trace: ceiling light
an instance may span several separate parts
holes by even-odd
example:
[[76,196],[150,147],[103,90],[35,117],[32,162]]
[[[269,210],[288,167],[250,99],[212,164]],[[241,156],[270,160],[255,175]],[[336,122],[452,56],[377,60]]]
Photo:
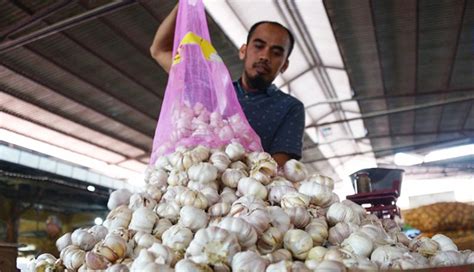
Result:
[[437,150],[428,153],[424,158],[424,162],[430,162],[450,159],[465,156],[474,155],[474,144],[468,144],[470,145],[465,145],[454,147]]
[[99,217],[98,217],[94,219],[94,223],[97,225],[102,225],[103,221],[103,219]]
[[394,162],[396,165],[403,166],[410,166],[419,164],[423,163],[423,156],[418,155],[414,154],[402,153],[396,153],[394,157]]
[[95,187],[91,185],[89,185],[88,187],[87,185],[87,190],[93,192],[95,191]]

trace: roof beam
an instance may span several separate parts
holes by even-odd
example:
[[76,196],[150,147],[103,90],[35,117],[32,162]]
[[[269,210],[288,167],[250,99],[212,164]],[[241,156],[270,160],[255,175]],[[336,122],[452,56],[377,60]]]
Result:
[[368,154],[373,153],[384,152],[391,151],[392,153],[396,150],[398,152],[407,149],[411,149],[413,148],[418,149],[422,148],[431,147],[439,144],[454,143],[458,141],[463,140],[471,141],[471,138],[467,137],[462,137],[443,141],[426,141],[418,143],[413,144],[401,145],[396,145],[394,146],[371,150],[340,155],[312,160],[306,161],[301,162],[304,163],[312,163],[322,161],[326,161],[330,159],[338,159],[342,158]]
[[[61,0],[63,1],[58,1],[48,6],[37,11],[33,14],[27,17],[21,19],[15,23],[9,26],[0,32],[0,36],[2,40],[7,38],[15,33],[19,32],[27,28],[36,23],[73,3],[72,1],[68,0]],[[21,9],[26,11],[26,7],[20,7]],[[13,3],[18,6],[18,2]]]
[[95,19],[99,17],[116,11],[129,6],[129,5],[137,3],[135,0],[118,0],[111,3],[101,6],[97,8],[78,15],[56,23],[13,40],[7,41],[0,43],[0,53],[4,53],[37,40],[39,40],[70,28]]
[[474,100],[474,94],[469,96],[463,97],[443,100],[445,101],[427,103],[423,104],[403,107],[391,109],[389,110],[379,111],[363,114],[359,117],[337,120],[336,121],[314,124],[308,126],[305,128],[318,127],[325,126],[340,123],[344,123],[356,120],[367,119],[376,117],[389,115],[403,112],[434,107],[451,104],[456,103],[464,102]]
[[464,23],[464,19],[466,11],[467,2],[468,1],[464,0],[462,14],[460,17],[458,30],[454,49],[451,58],[451,65],[447,68],[449,68],[448,77],[445,85],[447,89],[449,87],[452,79],[454,68],[456,57],[458,51],[459,43]]
[[330,99],[323,101],[319,101],[315,103],[309,105],[304,108],[306,109],[324,104],[341,103],[354,102],[365,101],[385,99],[395,99],[407,97],[417,97],[433,95],[440,95],[457,93],[470,92],[474,92],[474,88],[457,88],[453,89],[449,89],[430,91],[426,92],[416,93],[394,94],[390,95],[370,96],[355,96],[351,98],[339,99]]

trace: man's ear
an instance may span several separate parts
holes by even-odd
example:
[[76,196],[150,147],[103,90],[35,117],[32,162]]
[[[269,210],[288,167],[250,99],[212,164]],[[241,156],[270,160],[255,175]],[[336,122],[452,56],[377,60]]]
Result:
[[239,56],[240,60],[244,60],[246,54],[247,46],[248,45],[244,44],[240,47],[239,52]]
[[287,59],[284,64],[280,70],[281,73],[284,73],[288,67],[289,65],[289,60]]

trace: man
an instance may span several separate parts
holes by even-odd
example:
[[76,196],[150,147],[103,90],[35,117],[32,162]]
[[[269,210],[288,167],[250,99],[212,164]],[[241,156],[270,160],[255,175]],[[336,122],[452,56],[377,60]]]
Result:
[[[275,22],[264,21],[255,24],[250,30],[247,39],[247,44],[242,45],[239,51],[239,58],[243,61],[244,69],[240,79],[234,82],[238,98],[244,112],[251,126],[260,137],[264,150],[272,155],[279,166],[283,166],[290,159],[301,159],[302,143],[305,121],[304,106],[299,100],[282,92],[272,83],[279,73],[283,73],[288,68],[289,62],[288,58],[294,45],[294,38],[290,31],[280,24]],[[174,31],[178,8],[177,5],[159,27],[150,50],[154,59],[168,72],[171,68]]]

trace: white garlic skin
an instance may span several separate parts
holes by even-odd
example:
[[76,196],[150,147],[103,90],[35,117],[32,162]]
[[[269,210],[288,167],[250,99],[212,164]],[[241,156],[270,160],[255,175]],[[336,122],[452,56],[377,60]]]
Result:
[[223,263],[229,265],[234,255],[241,250],[238,240],[234,234],[218,227],[207,227],[207,228],[198,230],[186,251],[186,258],[198,263],[214,264]]
[[308,172],[304,164],[294,159],[291,159],[284,164],[283,169],[285,177],[289,180],[293,182],[299,182],[307,178]]
[[56,242],[56,246],[59,252],[60,251],[61,251],[68,246],[72,244],[71,235],[71,233],[66,233],[60,237]]
[[249,195],[253,195],[262,200],[266,199],[267,195],[267,190],[263,184],[262,184],[258,181],[252,178],[248,178],[246,177],[239,180],[237,189],[240,194],[241,195],[245,196]]
[[188,246],[193,238],[193,234],[191,230],[185,227],[180,226],[178,225],[174,225],[164,232],[162,236],[162,241],[163,245],[167,246],[176,251],[185,251]]
[[128,205],[129,203],[130,198],[132,194],[128,189],[123,188],[121,189],[115,190],[115,191],[111,193],[108,201],[107,206],[109,210],[112,210],[121,205]]
[[294,258],[301,260],[306,259],[308,253],[313,246],[313,242],[311,236],[303,230],[295,229],[290,229],[284,236],[284,247],[289,250],[292,254]]
[[224,217],[220,223],[217,226],[230,232],[231,233],[235,234],[240,244],[243,249],[247,249],[255,246],[257,239],[257,234],[253,226],[248,223],[244,220],[240,218],[236,217]]
[[432,239],[432,240],[437,242],[439,245],[439,250],[442,251],[450,251],[448,250],[457,251],[458,249],[458,248],[454,242],[448,237],[442,234],[437,234],[430,238]]
[[206,227],[208,223],[208,216],[204,210],[196,208],[192,206],[184,206],[180,211],[180,217],[178,223],[180,225],[190,229],[191,231],[195,232],[200,229]]
[[261,257],[259,255],[252,251],[243,251],[235,254],[232,260],[232,270],[235,271],[265,271],[265,270],[269,263],[268,261]]

